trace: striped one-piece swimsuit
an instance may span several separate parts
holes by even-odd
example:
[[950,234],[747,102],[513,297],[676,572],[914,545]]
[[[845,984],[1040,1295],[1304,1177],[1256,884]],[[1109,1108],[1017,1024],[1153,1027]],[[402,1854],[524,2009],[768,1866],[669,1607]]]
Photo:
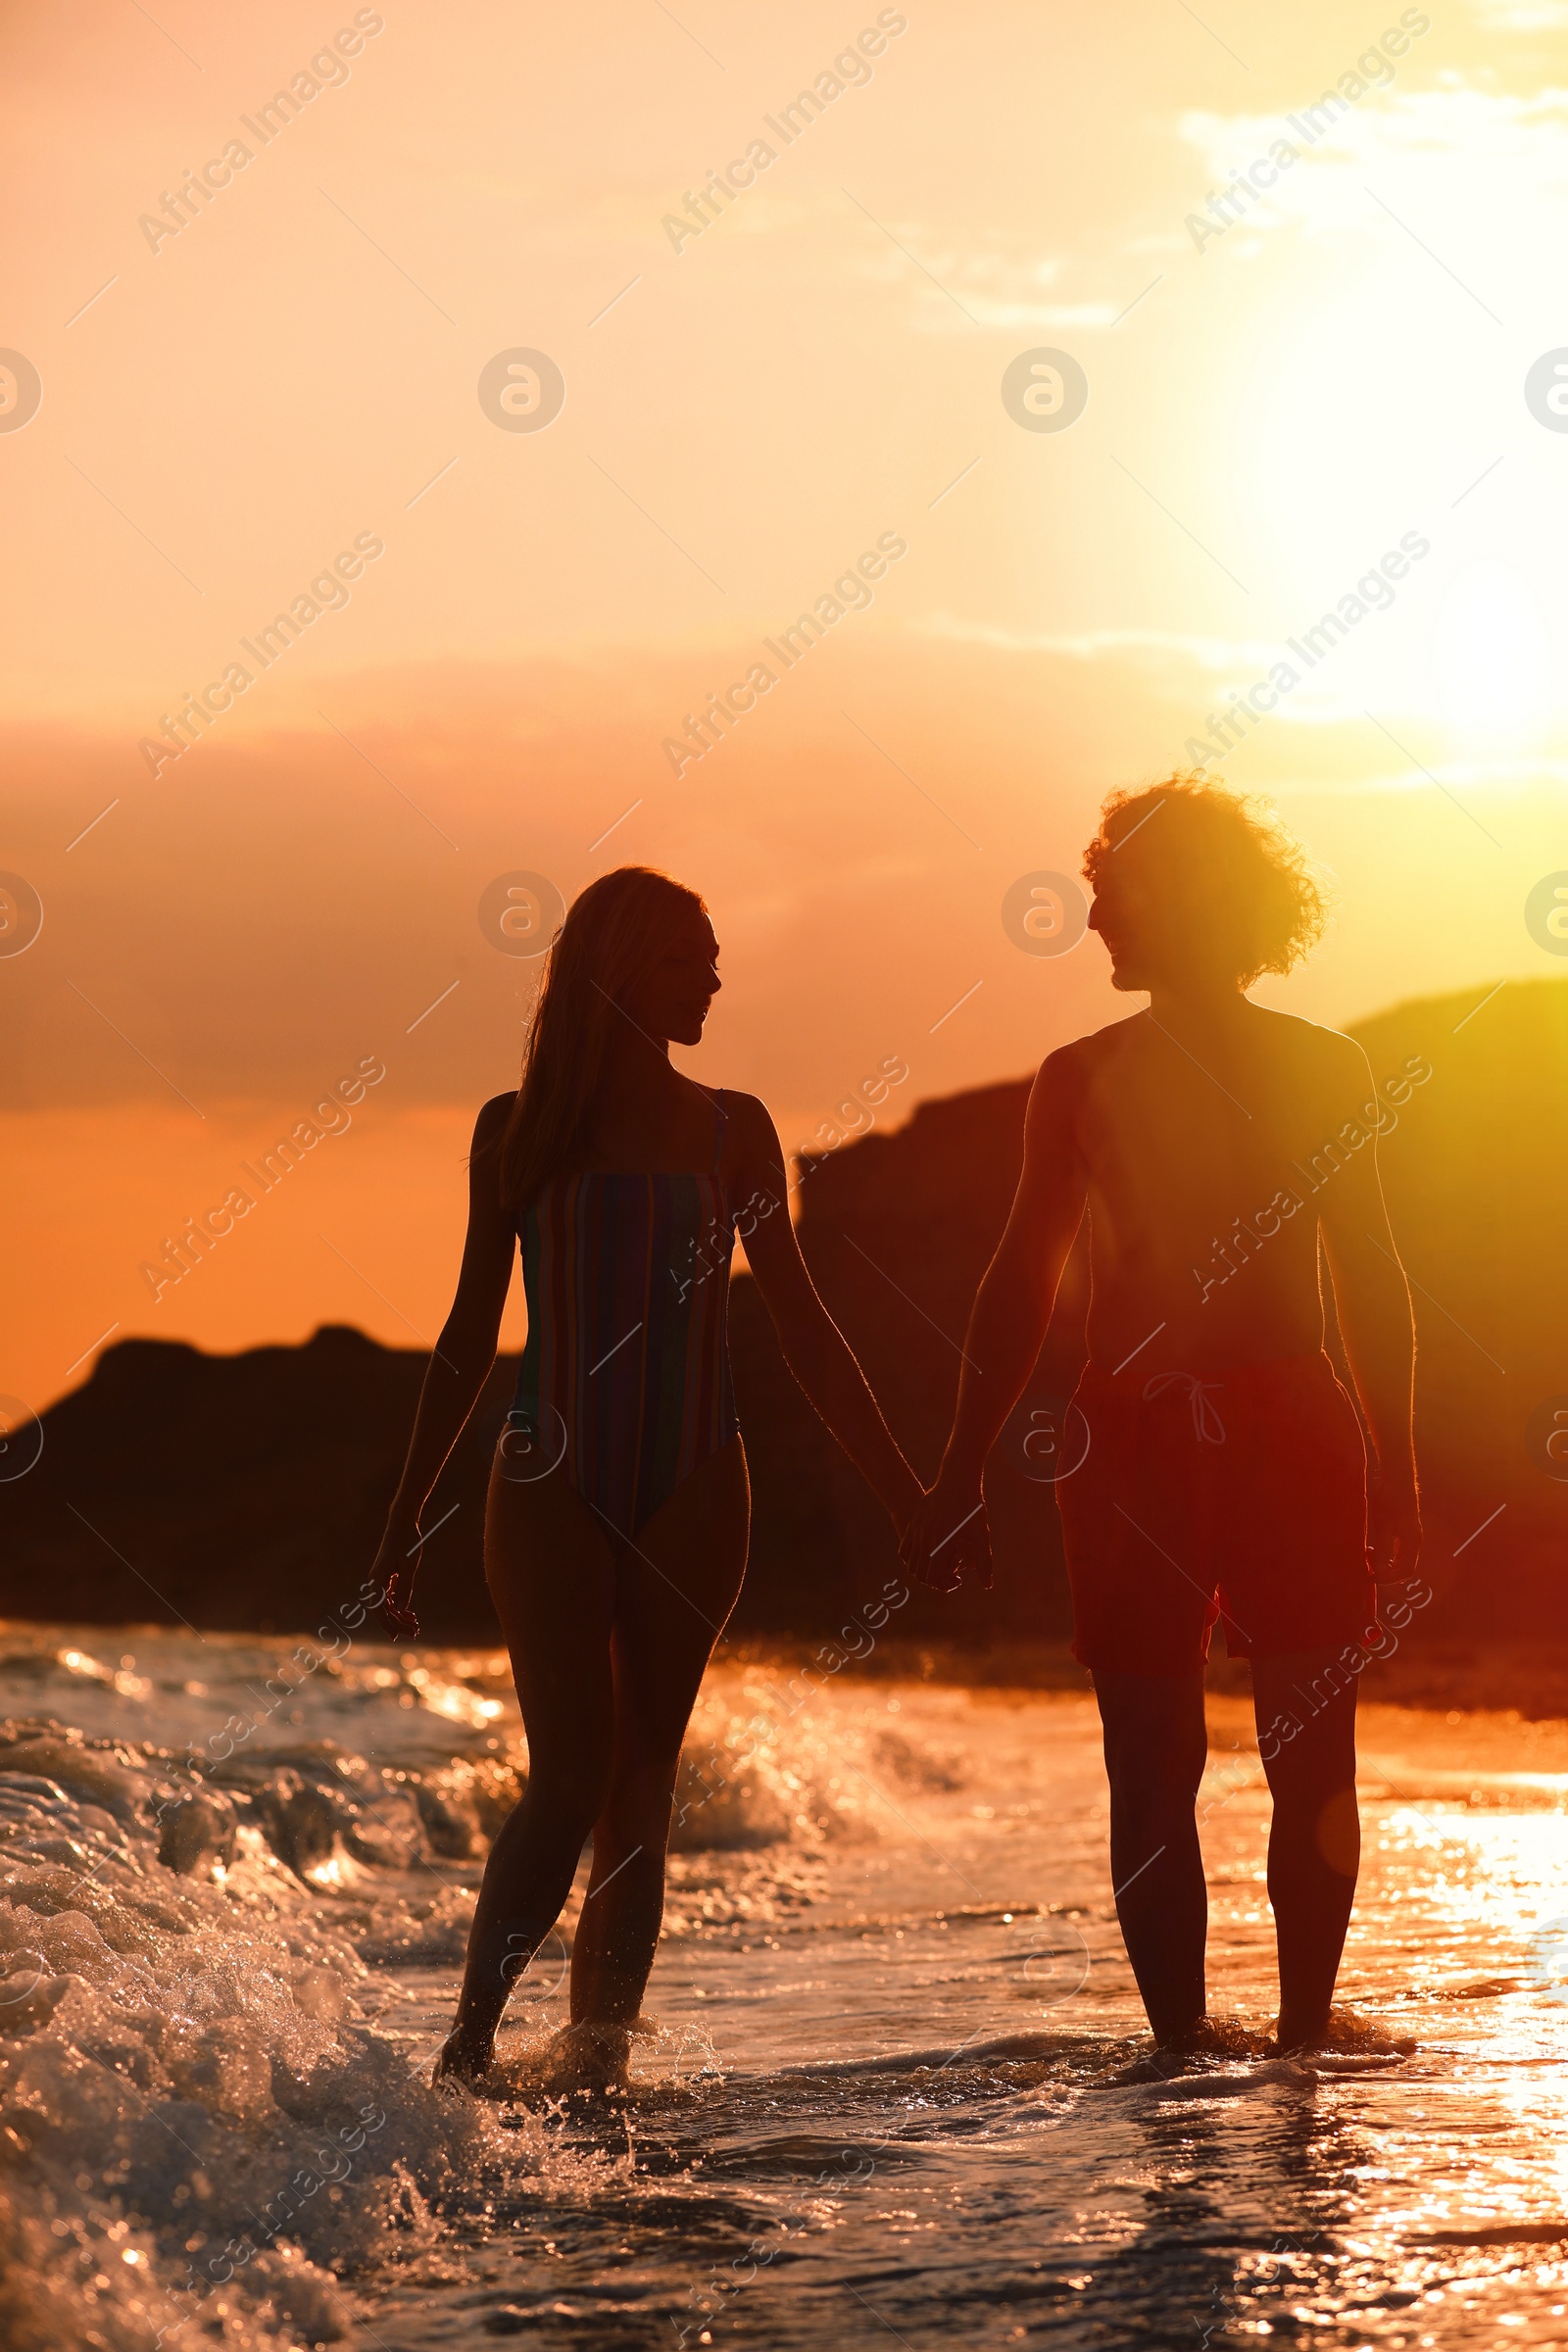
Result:
[[509,1431],[539,1473],[563,1460],[571,1484],[614,1534],[629,1541],[691,1471],[737,1433],[727,1340],[727,1299],[734,1224],[719,1172],[726,1117],[721,1091],[716,1097],[717,1139],[710,1172],[666,1174],[577,1172],[549,1178],[523,1211],[519,1233],[528,1327]]

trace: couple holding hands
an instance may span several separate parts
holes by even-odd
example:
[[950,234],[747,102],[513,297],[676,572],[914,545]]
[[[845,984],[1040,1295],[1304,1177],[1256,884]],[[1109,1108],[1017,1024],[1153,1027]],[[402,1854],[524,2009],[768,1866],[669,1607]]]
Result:
[[[484,1104],[472,1137],[467,1232],[456,1298],[432,1357],[376,1568],[392,1639],[416,1638],[409,1570],[424,1502],[490,1372],[519,1242],[528,1314],[518,1389],[492,1469],[485,1531],[486,1578],[510,1651],[529,1751],[527,1789],[494,1840],[476,1905],[459,2006],[436,2078],[482,2084],[512,1985],[556,1925],[590,1836],[593,1866],[571,1950],[570,2014],[546,2062],[552,2090],[621,2082],[662,1926],[666,1843],[682,1741],[710,1652],[740,1593],[751,1502],[726,1351],[728,1258],[737,1230],[794,1376],[893,1516],[908,1571],[942,1590],[990,1573],[982,1469],[1034,1369],[1068,1251],[1088,1211],[1092,1277],[1087,1359],[1075,1400],[1091,1439],[1081,1470],[1058,1488],[1080,1662],[1091,1672],[1103,1728],[1115,1907],[1164,2074],[1216,2039],[1205,2011],[1206,1894],[1195,1808],[1206,1754],[1202,1674],[1213,1623],[1250,1663],[1258,1726],[1296,1725],[1263,1758],[1274,1805],[1267,1867],[1280,1960],[1279,2049],[1323,2041],[1357,1874],[1354,1698],[1382,1585],[1409,1583],[1421,1542],[1412,1437],[1413,1320],[1365,1125],[1377,1109],[1365,1054],[1348,1037],[1250,1002],[1253,981],[1291,968],[1322,931],[1325,904],[1298,847],[1261,813],[1204,780],[1175,779],[1108,801],[1083,864],[1115,989],[1148,995],[1148,1006],[1048,1055],[1031,1089],[1017,1195],[969,1321],[955,1422],[934,1487],[924,1492],[806,1269],[788,1217],[785,1161],[768,1110],[756,1097],[700,1087],[671,1066],[669,1045],[697,1046],[719,980],[714,930],[697,894],[645,867],[601,876],[573,904],[550,951],[517,1089]],[[1359,1413],[1325,1353],[1324,1263]]]

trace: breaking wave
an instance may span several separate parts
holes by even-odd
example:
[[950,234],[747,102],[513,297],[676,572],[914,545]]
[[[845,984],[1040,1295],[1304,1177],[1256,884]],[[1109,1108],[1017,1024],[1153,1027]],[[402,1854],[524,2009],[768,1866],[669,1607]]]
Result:
[[[590,2164],[533,2126],[429,2088],[425,2047],[378,2024],[399,1971],[459,1968],[484,1853],[522,1787],[527,1765],[504,1655],[295,1648],[286,1671],[255,1638],[135,1633],[117,1662],[37,1628],[11,1627],[1,1665],[0,1851],[0,2338],[14,2352],[83,2343],[100,2352],[147,2352],[193,2318],[241,2350],[337,2340],[353,2330],[356,2276],[441,2265],[439,2213],[531,2168]],[[761,1667],[715,1677],[696,1713],[675,1800],[667,1935],[780,1917],[813,1897],[812,1858],[840,1840],[875,1837],[862,1769],[912,1789],[952,1787],[956,1765],[887,1727],[849,1748],[811,1719],[812,1684]],[[552,1965],[559,1983],[574,1912],[568,1908]]]

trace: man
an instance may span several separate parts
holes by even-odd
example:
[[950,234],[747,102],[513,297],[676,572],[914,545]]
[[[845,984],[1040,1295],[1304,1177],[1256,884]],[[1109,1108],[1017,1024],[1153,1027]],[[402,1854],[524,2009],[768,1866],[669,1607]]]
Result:
[[[1148,1008],[1049,1055],[1038,1074],[1027,1110],[1024,1166],[1009,1220],[971,1313],[955,1423],[937,1483],[905,1539],[909,1566],[950,1590],[961,1562],[990,1582],[981,1469],[1036,1362],[1061,1271],[1087,1205],[1092,1235],[1088,1362],[1075,1400],[1089,1427],[1089,1454],[1058,1492],[1075,1616],[1074,1653],[1094,1676],[1111,1795],[1111,1869],[1123,1936],[1165,2072],[1215,2038],[1205,2015],[1206,1898],[1195,1807],[1206,1752],[1202,1676],[1212,1623],[1223,1615],[1229,1651],[1250,1657],[1260,1750],[1274,1802],[1267,1870],[1281,1974],[1277,2048],[1312,2047],[1324,2039],[1359,1862],[1353,1752],[1356,1677],[1378,1636],[1375,1581],[1403,1583],[1414,1572],[1421,1536],[1411,1425],[1414,1342],[1409,1295],[1389,1229],[1376,1164],[1376,1132],[1391,1116],[1361,1049],[1346,1036],[1253,1004],[1246,992],[1264,972],[1287,972],[1322,932],[1324,904],[1297,846],[1241,801],[1206,781],[1178,779],[1109,800],[1084,864],[1117,990],[1149,993]],[[1324,1350],[1320,1236],[1342,1336],[1373,1451],[1370,1509],[1358,1418]],[[1407,1073],[1389,1080],[1389,1101],[1408,1098]]]

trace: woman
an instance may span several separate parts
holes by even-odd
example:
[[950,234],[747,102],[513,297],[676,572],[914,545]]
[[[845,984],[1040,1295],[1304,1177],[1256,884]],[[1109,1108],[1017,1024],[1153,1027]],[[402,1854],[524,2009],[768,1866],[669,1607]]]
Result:
[[717,988],[717,943],[701,898],[662,874],[632,866],[595,880],[574,903],[551,950],[516,1093],[494,1097],[479,1112],[472,1143],[468,1227],[457,1295],[425,1377],[409,1454],[375,1567],[394,1640],[417,1637],[408,1566],[428,1494],[490,1371],[519,1237],[529,1322],[515,1401],[492,1467],[485,1531],[485,1574],[510,1651],[530,1754],[527,1791],[495,1839],[478,1896],[456,2021],[435,2072],[474,2085],[487,2074],[508,1993],[559,1918],[590,1834],[593,1869],[571,1953],[570,2019],[552,2051],[551,2087],[620,2082],[659,1936],[672,1795],[682,1741],[707,1663],[739,1593],[747,1554],[751,1496],[727,1364],[726,1298],[732,1241],[738,1231],[795,1378],[904,1530],[921,1494],[845,1341],[815,1294],[792,1233],[782,1152],[766,1107],[752,1096],[704,1089],[671,1067],[668,1045],[697,1046]]

